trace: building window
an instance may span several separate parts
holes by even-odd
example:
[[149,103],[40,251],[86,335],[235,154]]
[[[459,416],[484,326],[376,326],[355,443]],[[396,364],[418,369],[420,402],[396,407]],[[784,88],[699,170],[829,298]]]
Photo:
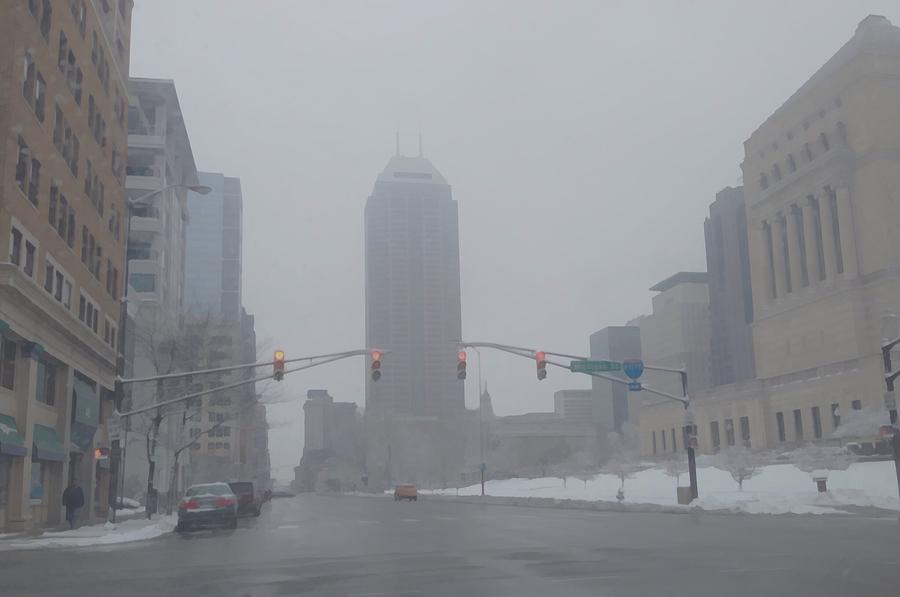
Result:
[[223,442],[223,449],[228,450],[230,449],[230,443],[228,442]]
[[824,150],[826,152],[830,150],[830,146],[827,134],[825,132],[821,132],[823,133],[820,133],[820,141]]
[[803,433],[802,414],[800,409],[794,409],[793,412],[794,421],[795,439],[798,441],[803,439]]
[[672,453],[677,452],[677,445],[676,441],[675,428],[671,428],[671,433]]
[[16,354],[17,346],[15,342],[7,338],[0,338],[0,386],[10,390],[15,390],[15,376]]
[[656,433],[654,430],[652,433],[652,454],[656,455],[657,453],[657,440]]
[[223,427],[223,433],[224,437],[230,437],[231,432],[231,428],[227,426]]
[[782,174],[780,166],[777,164],[773,164],[772,169],[772,176],[774,180],[774,181],[779,182],[782,178]]
[[786,293],[791,293],[793,288],[793,281],[791,277],[791,272],[789,250],[788,231],[787,227],[788,225],[787,218],[783,215],[779,216],[781,239],[782,255],[778,256],[783,262],[785,285],[785,289]]
[[36,68],[32,54],[30,52],[26,52],[23,63],[23,84],[22,91],[23,97],[28,105],[33,107],[34,103],[36,75]]
[[786,442],[786,434],[784,417],[783,412],[777,412],[776,415],[777,430],[779,442]]
[[817,405],[811,409],[812,415],[814,436],[817,440],[822,438],[822,427],[820,409]]
[[727,446],[735,446],[735,432],[733,423],[733,419],[725,419],[724,426],[725,424],[726,441]]
[[714,451],[718,451],[721,446],[721,441],[720,434],[719,425],[718,421],[712,421],[710,424],[710,429],[712,448]]
[[15,227],[11,227],[10,248],[9,252],[10,256],[10,262],[17,266],[21,266],[22,260],[22,244],[23,236],[21,231]]
[[832,423],[833,429],[837,429],[840,425],[841,420],[840,417],[839,407],[839,403],[831,403],[831,409]]
[[42,0],[42,10],[40,22],[40,31],[46,42],[49,41],[50,32],[52,20],[52,6],[50,0]]
[[854,410],[858,411],[862,409],[861,400],[853,400],[851,404],[852,411],[853,410]]
[[96,333],[98,332],[100,311],[96,304],[82,293],[79,303],[79,319],[86,325]]
[[56,380],[57,370],[56,365],[48,361],[42,359],[37,362],[36,395],[36,400],[50,406],[55,405],[56,387]]
[[667,452],[667,445],[666,434],[664,430],[663,429],[660,433],[662,445],[662,448],[663,452]]
[[807,162],[811,162],[813,159],[813,155],[809,143],[805,143],[804,146],[804,156]]
[[30,166],[30,152],[28,147],[23,138],[19,135],[18,140],[18,149],[15,173],[15,177],[17,185],[21,191],[27,195],[30,178],[29,170]]
[[208,422],[214,422],[216,421],[216,417],[214,412],[209,412],[208,415]]
[[131,274],[129,278],[129,285],[137,292],[156,292],[156,274],[143,274],[137,273],[135,274]]
[[25,244],[25,257],[23,269],[23,272],[30,277],[34,277],[34,273],[36,254],[36,246],[26,239]]
[[764,190],[768,189],[769,185],[769,181],[767,176],[765,173],[761,173],[760,176],[759,181],[760,187],[763,191]]
[[749,417],[743,416],[745,417],[741,417],[739,421],[742,441],[744,447],[751,447],[750,428]]
[[797,171],[796,160],[792,154],[788,154],[786,162],[789,172],[793,173]]

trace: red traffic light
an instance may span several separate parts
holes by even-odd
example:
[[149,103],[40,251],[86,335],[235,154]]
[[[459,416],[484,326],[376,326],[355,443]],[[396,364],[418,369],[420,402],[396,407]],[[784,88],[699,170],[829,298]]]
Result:
[[546,378],[547,374],[546,367],[547,364],[546,359],[546,353],[543,351],[537,351],[533,354],[536,361],[537,371],[537,376],[538,380],[542,380]]
[[466,369],[467,365],[466,359],[467,355],[464,350],[460,350],[457,354],[457,372],[458,370],[457,377],[460,380],[465,380],[467,375]]
[[371,378],[373,382],[377,382],[381,377],[382,374],[380,370],[381,366],[381,361],[382,353],[379,351],[375,350],[370,353],[371,361],[372,361],[370,366]]

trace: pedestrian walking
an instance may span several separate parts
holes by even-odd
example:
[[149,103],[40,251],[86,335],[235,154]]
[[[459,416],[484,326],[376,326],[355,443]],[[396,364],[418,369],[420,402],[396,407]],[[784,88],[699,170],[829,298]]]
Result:
[[76,479],[73,478],[69,485],[63,493],[62,500],[64,506],[66,510],[66,519],[69,524],[70,529],[74,529],[79,511],[84,504],[84,494]]

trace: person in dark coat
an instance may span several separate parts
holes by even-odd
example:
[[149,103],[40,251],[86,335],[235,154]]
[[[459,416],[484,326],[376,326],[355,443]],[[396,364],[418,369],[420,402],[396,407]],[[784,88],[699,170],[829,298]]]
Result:
[[76,479],[72,479],[69,485],[64,492],[62,497],[62,501],[66,511],[66,519],[70,526],[70,529],[74,529],[79,510],[84,506],[84,494]]

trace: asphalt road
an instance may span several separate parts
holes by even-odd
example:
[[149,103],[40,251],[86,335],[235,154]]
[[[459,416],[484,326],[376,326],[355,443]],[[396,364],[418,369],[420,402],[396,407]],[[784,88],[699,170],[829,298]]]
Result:
[[472,597],[478,595],[542,596],[583,595],[755,595],[900,595],[900,524],[897,519],[826,516],[779,516],[600,512],[459,503],[423,499],[417,503],[397,503],[385,498],[305,496],[272,501],[259,519],[244,519],[236,531],[207,531],[103,548],[53,549],[0,553],[0,595],[7,596],[232,596],[331,595],[369,597],[384,595]]

